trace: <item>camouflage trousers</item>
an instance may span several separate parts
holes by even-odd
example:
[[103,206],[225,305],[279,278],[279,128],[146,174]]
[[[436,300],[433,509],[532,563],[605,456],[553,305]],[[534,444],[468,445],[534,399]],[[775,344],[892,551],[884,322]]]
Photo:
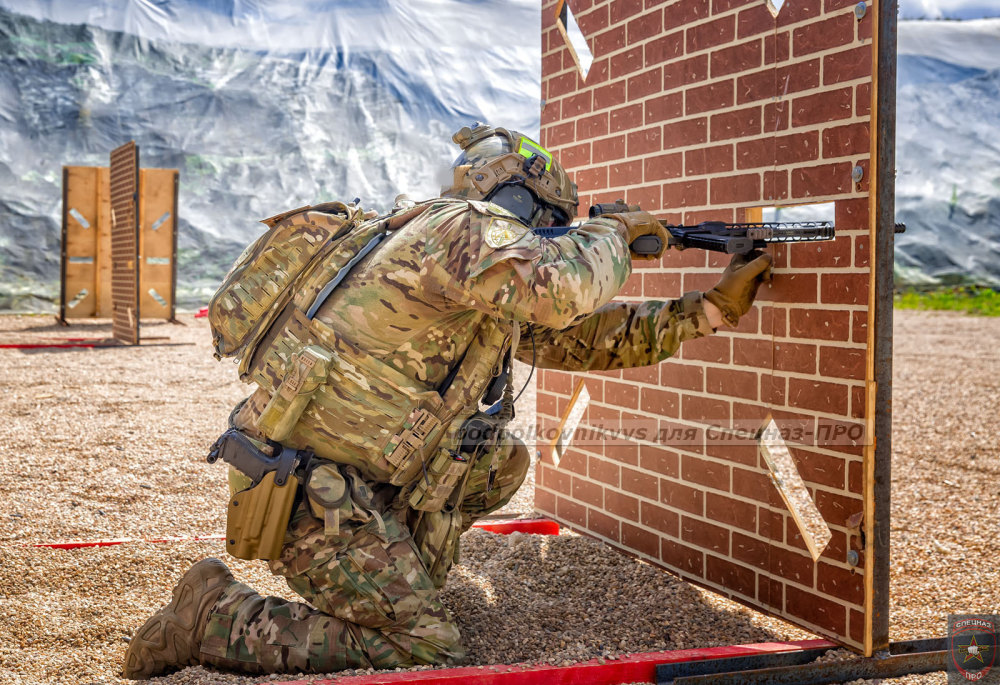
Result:
[[[426,558],[427,554],[457,555],[457,535],[476,519],[505,505],[523,482],[530,461],[523,443],[502,447],[492,488],[487,489],[491,459],[480,459],[470,473],[465,496],[456,515],[453,545],[441,550],[420,540],[427,526],[416,528],[416,541],[407,522],[420,517],[410,510],[396,511],[365,483],[352,467],[337,466],[347,485],[347,496],[334,506],[327,500],[318,508],[315,500],[323,497],[307,486],[305,497],[293,514],[280,559],[268,562],[273,573],[284,576],[290,588],[310,604],[262,596],[243,583],[234,583],[225,590],[211,611],[201,649],[201,663],[251,673],[329,672],[349,668],[388,668],[460,660],[464,655],[458,629],[437,595],[452,558],[444,560],[444,574],[439,560]],[[437,568],[436,579],[427,569]]]

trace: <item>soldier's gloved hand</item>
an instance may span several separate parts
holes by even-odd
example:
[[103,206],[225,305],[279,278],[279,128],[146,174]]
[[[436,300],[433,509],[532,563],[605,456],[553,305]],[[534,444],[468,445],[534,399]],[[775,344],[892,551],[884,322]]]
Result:
[[714,288],[704,294],[705,299],[717,307],[722,313],[724,322],[731,327],[737,326],[741,316],[747,313],[751,307],[761,283],[770,281],[772,259],[771,255],[754,250],[747,255],[734,255],[730,263],[723,273],[721,280]]
[[[635,211],[606,215],[618,219],[624,226],[626,230],[626,237],[633,258],[649,260],[658,259],[666,248],[668,243],[668,233],[659,220],[647,212],[643,211]],[[647,249],[637,252],[634,245],[637,238],[642,238],[646,236],[659,238],[660,245],[657,251]],[[651,238],[646,238],[641,242],[645,248],[652,243]]]

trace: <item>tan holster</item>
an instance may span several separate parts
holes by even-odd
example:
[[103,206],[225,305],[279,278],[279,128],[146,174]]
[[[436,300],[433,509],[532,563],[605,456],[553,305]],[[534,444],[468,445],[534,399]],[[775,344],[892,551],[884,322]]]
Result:
[[227,531],[226,548],[229,554],[242,559],[279,559],[299,482],[297,478],[292,477],[283,485],[275,485],[275,471],[264,476],[257,485],[236,493],[231,497],[227,511]]

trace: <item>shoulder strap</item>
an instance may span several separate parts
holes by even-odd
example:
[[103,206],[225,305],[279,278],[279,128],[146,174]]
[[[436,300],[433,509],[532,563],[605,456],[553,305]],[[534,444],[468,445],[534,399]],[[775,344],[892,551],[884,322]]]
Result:
[[313,319],[323,304],[358,263],[378,246],[390,233],[421,214],[430,207],[430,203],[425,203],[404,211],[380,219],[385,230],[376,234],[340,269],[332,280],[324,286],[308,309],[306,315],[308,319]]

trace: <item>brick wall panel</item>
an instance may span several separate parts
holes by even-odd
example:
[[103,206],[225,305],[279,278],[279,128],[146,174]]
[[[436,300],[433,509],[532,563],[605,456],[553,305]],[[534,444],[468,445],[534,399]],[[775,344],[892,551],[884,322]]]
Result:
[[[645,444],[640,447],[639,467],[654,474],[661,474],[676,479],[679,475],[679,456],[677,452],[650,445]],[[659,479],[654,475],[644,475],[650,482],[649,488],[655,487],[659,492]],[[636,494],[644,494],[629,487],[625,487]],[[631,469],[626,470],[631,473]]]
[[826,129],[823,133],[823,158],[854,156],[868,153],[870,140],[868,123],[858,123]]
[[708,555],[706,559],[706,578],[708,582],[717,584],[743,595],[750,597],[755,597],[756,581],[756,574],[749,569],[713,555]]
[[757,508],[754,504],[741,500],[711,492],[706,492],[705,498],[706,516],[712,520],[725,524],[730,527],[753,531],[757,529]]
[[806,592],[791,586],[785,586],[786,602],[786,611],[790,614],[840,635],[845,633],[847,608],[816,593]]
[[[555,0],[543,0],[542,141],[556,152],[580,186],[582,206],[624,198],[670,222],[753,220],[755,206],[835,200],[838,240],[828,243],[772,247],[776,276],[738,327],[683,344],[675,358],[655,367],[585,375],[592,400],[582,422],[587,428],[624,432],[601,443],[573,444],[557,466],[546,461],[537,472],[538,508],[704,584],[857,647],[864,636],[864,564],[852,571],[844,566],[849,542],[843,526],[848,516],[862,509],[869,272],[869,166],[873,12],[859,22],[849,0],[790,0],[775,20],[761,0],[617,0],[573,5],[597,59],[583,82],[554,23]],[[753,440],[733,431],[756,431],[770,414],[786,436],[801,475],[834,534],[818,565],[814,564]],[[660,261],[638,262],[620,295],[627,298],[676,299],[682,292],[712,288],[729,259],[688,249],[668,252]],[[579,375],[547,371],[539,374],[539,427],[555,427]],[[866,170],[860,185],[850,179],[855,164]]]
[[623,466],[620,470],[621,487],[626,491],[630,493],[652,501],[657,501],[659,496],[659,486],[658,479],[655,477],[637,470]]
[[766,6],[762,3],[758,3],[737,14],[737,37],[741,39],[754,35],[765,33],[773,33],[776,27],[776,23],[774,18]]
[[664,125],[663,132],[663,145],[664,149],[693,145],[706,142],[707,138],[707,118],[698,118]]
[[590,532],[615,542],[621,542],[621,521],[618,517],[611,516],[598,509],[590,508],[587,511],[587,528]]
[[645,66],[643,56],[643,50],[642,46],[636,46],[610,57],[609,66],[609,73],[615,78],[629,75],[641,69]]
[[712,14],[720,14],[736,8],[748,5],[756,1],[757,0],[712,0]]
[[643,0],[613,0],[610,4],[610,23],[617,24],[626,22],[643,11]]
[[630,44],[638,43],[658,35],[662,32],[662,12],[651,12],[643,16],[628,23],[627,28],[628,40]]
[[786,169],[776,171],[765,171],[763,178],[763,201],[778,202],[789,199],[789,175]]
[[782,101],[765,104],[764,109],[764,127],[766,132],[773,133],[787,130],[790,126],[791,108],[787,101]]
[[[649,502],[643,501],[640,504],[640,518],[643,525],[674,537],[678,537],[680,524],[680,514]],[[658,556],[658,554],[654,553],[649,556]]]
[[710,5],[709,0],[674,0],[676,1],[666,5],[664,9],[664,30],[677,29],[696,22],[697,20],[707,18],[710,13]]
[[620,468],[618,464],[607,460],[601,457],[590,456],[588,459],[588,478],[616,488],[620,486]]
[[838,192],[849,192],[853,184],[851,178],[852,163],[842,162],[794,169],[791,176],[792,191],[793,195],[804,198],[817,197]]
[[627,136],[627,156],[634,157],[660,151],[662,147],[662,129],[658,126],[654,126],[630,132]]
[[683,114],[683,94],[678,92],[647,100],[644,104],[645,110],[645,124],[650,124],[675,119],[679,117]]
[[646,555],[655,559],[659,556],[660,548],[660,535],[622,521],[621,528],[622,543],[627,547],[641,554]]
[[[745,498],[757,500],[765,504],[769,504],[774,486],[769,476],[764,473],[742,468],[734,468],[732,474],[733,494]],[[756,445],[753,449],[756,451]]]
[[[853,248],[851,236],[840,234],[833,242],[825,242],[821,245],[817,244],[812,250],[796,250],[792,252],[791,267],[796,268],[821,269],[851,266]],[[825,316],[830,312],[824,312]]]
[[759,67],[762,63],[763,41],[759,39],[719,49],[712,52],[710,62],[710,75],[714,78],[748,70]]
[[627,80],[628,88],[628,95],[629,99],[639,99],[651,95],[660,91],[662,87],[663,75],[662,67],[655,67],[630,78]]
[[623,186],[628,185],[633,182],[636,177],[642,178],[643,161],[639,160],[610,164],[607,170],[608,177],[608,181],[611,186]]
[[618,26],[605,31],[595,34],[593,40],[594,54],[608,54],[616,52],[627,45],[626,38],[626,30],[625,26]]
[[[707,147],[701,147],[684,152],[684,174],[688,176],[696,176],[708,174],[717,174],[733,170],[734,166],[734,148],[732,144],[726,144]],[[699,204],[704,204],[706,200],[702,199]]]
[[754,465],[757,461],[757,445],[746,444],[725,436],[719,430],[706,431],[705,442],[705,454],[716,459],[744,465]]
[[824,85],[829,85],[864,78],[871,78],[871,45],[863,45],[858,47],[828,55],[823,58]]
[[667,91],[703,81],[707,77],[709,65],[708,54],[702,54],[690,58],[672,63],[665,67],[663,87]]
[[651,185],[646,187],[630,188],[626,191],[625,199],[628,204],[636,204],[642,207],[660,206],[661,200],[660,185]]
[[729,529],[725,527],[687,516],[683,516],[680,523],[681,539],[686,542],[702,549],[708,550],[723,554],[729,554]]
[[684,480],[711,488],[727,491],[730,489],[730,467],[710,460],[701,459],[690,455],[683,455],[681,461],[681,475]]
[[822,276],[820,284],[821,301],[825,304],[863,304],[867,302],[870,284],[868,274],[849,274],[827,273]]
[[789,59],[790,53],[791,35],[789,31],[780,32],[764,36],[764,64],[773,64],[784,61]]
[[557,517],[573,525],[582,527],[586,527],[587,515],[587,510],[585,506],[561,496],[557,496],[555,510]]
[[679,570],[680,572],[690,574],[696,577],[704,576],[704,553],[689,546],[680,544],[669,538],[665,537],[661,539],[661,560],[669,566]]
[[684,390],[703,391],[705,370],[698,365],[673,362],[667,365],[661,365],[660,372],[660,383]]
[[672,508],[694,514],[702,515],[704,511],[704,492],[700,489],[685,485],[674,480],[660,479],[659,487],[660,493],[660,502]]
[[718,114],[710,117],[710,140],[714,141],[735,139],[758,135],[762,132],[762,107],[751,107],[735,111]]
[[[644,58],[646,67],[656,64],[662,64],[678,57],[684,54],[684,31],[680,31],[667,35],[661,36],[649,42],[644,45]],[[674,68],[672,65],[667,68]]]
[[860,381],[864,381],[866,370],[866,354],[864,349],[850,349],[823,345],[820,349],[819,366],[819,374],[825,377],[841,378]]
[[785,579],[791,580],[807,587],[812,587],[815,565],[810,556],[796,553],[782,548],[771,548],[769,556],[768,571],[772,574]]
[[730,107],[734,104],[734,81],[730,79],[725,81],[711,83],[707,85],[689,88],[685,93],[685,112],[687,116]]
[[708,194],[708,182],[705,179],[664,184],[662,190],[664,201],[672,206],[678,207],[703,205],[706,201]]
[[820,563],[817,568],[817,589],[824,593],[855,604],[863,604],[864,598],[863,575],[843,568],[824,563]]
[[[793,56],[798,57],[838,47],[848,43],[853,39],[855,30],[855,19],[853,13],[842,12],[830,18],[793,29],[792,38]],[[790,7],[796,4],[802,6],[815,6],[815,3],[789,3]]]
[[625,157],[625,135],[620,135],[596,140],[592,144],[593,163],[599,163],[622,159]]
[[751,201],[761,196],[761,176],[756,173],[731,176],[724,178],[712,178],[710,186],[710,200],[712,204],[731,204]]

